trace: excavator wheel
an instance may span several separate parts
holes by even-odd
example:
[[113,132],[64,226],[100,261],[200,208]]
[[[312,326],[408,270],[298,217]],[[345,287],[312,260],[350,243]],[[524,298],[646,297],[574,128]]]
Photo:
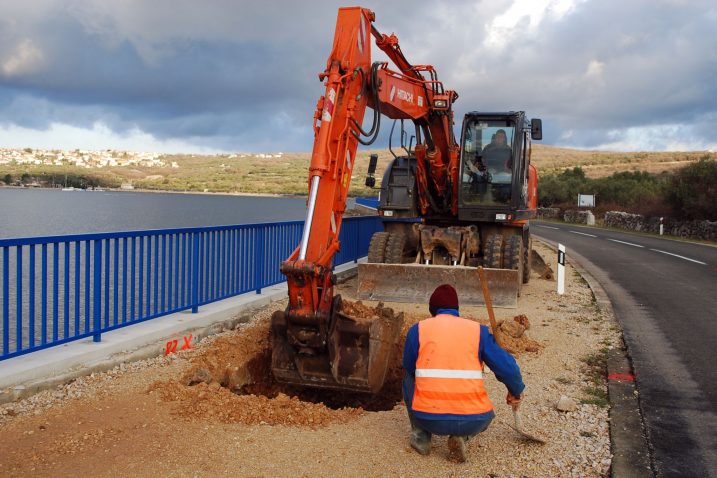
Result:
[[504,247],[504,265],[505,269],[518,270],[518,292],[520,295],[520,286],[523,280],[523,274],[524,266],[523,261],[524,257],[522,243],[522,238],[516,235],[509,237]]
[[484,251],[484,267],[491,268],[500,269],[502,266],[503,238],[501,234],[491,234],[485,242]]
[[386,244],[385,253],[385,263],[392,264],[399,264],[403,263],[404,251],[406,243],[406,236],[400,233],[394,233],[390,235]]
[[367,260],[370,263],[385,263],[386,246],[390,233],[386,232],[375,232],[370,241]]
[[523,273],[522,278],[523,284],[529,283],[532,270],[531,252],[532,250],[532,238],[529,238],[527,245],[524,245],[523,252]]

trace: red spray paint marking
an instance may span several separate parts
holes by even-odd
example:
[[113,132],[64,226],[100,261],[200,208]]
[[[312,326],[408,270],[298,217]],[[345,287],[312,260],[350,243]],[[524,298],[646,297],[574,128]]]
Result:
[[634,382],[635,380],[635,376],[631,373],[612,373],[607,376],[608,379],[613,380],[620,382]]
[[[167,342],[165,348],[165,356],[176,352],[178,347],[179,341],[176,339]],[[181,346],[180,350],[187,350],[192,348],[191,342],[193,337],[191,333],[187,336],[182,337],[183,341],[183,345]]]

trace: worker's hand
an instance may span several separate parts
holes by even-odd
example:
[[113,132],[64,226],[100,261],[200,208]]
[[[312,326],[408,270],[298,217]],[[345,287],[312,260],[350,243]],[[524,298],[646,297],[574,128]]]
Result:
[[524,394],[521,395],[517,397],[513,396],[509,391],[506,398],[506,403],[511,406],[511,408],[515,411],[517,411],[522,401]]

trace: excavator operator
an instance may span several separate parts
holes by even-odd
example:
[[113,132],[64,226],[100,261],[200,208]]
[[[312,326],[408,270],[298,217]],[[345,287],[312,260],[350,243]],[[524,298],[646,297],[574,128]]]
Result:
[[412,429],[410,444],[419,454],[426,455],[430,454],[432,434],[449,435],[448,444],[451,458],[461,462],[466,462],[466,444],[469,439],[486,430],[494,417],[493,406],[484,387],[484,363],[488,365],[495,375],[508,388],[507,403],[515,409],[519,406],[525,386],[518,366],[514,358],[498,345],[487,327],[475,321],[460,318],[457,292],[452,286],[445,284],[438,287],[430,297],[429,308],[432,317],[413,325],[408,332],[404,349],[403,364],[406,373],[403,382],[403,393]]
[[493,175],[496,172],[509,172],[512,167],[512,160],[511,149],[507,142],[507,136],[505,130],[499,128],[493,136],[491,142],[483,148],[482,159],[484,165]]

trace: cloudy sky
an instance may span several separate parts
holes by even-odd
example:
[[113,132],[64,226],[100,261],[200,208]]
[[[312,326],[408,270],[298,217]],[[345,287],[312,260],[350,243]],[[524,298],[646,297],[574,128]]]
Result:
[[[122,149],[167,152],[231,152],[310,151],[313,140],[311,120],[322,87],[317,78],[330,51],[338,1],[150,0],[0,0],[0,147]],[[396,33],[409,62],[434,65],[447,88],[458,90],[457,121],[469,110],[523,110],[544,120],[544,143],[572,147],[620,150],[717,150],[717,4],[712,0],[430,0],[395,0],[388,2],[366,0],[362,5],[376,11],[376,25],[383,33]]]

